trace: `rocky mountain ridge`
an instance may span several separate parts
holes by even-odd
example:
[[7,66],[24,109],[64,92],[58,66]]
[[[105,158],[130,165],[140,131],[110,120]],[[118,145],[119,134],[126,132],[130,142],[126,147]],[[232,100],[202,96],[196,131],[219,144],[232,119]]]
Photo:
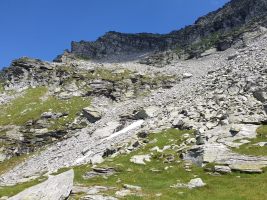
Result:
[[[127,34],[115,32],[109,32],[94,42],[88,42],[84,41],[78,42],[72,42],[71,49],[71,54],[78,57],[86,59],[106,60],[110,61],[121,56],[121,60],[128,60],[137,59],[145,54],[152,54],[156,52],[156,56],[160,52],[164,52],[170,50],[176,57],[185,59],[199,56],[205,51],[211,48],[215,48],[220,51],[227,49],[241,39],[242,34],[247,31],[251,31],[259,25],[266,27],[266,18],[267,4],[266,0],[233,0],[220,9],[200,18],[192,25],[177,31],[173,31],[168,34],[152,34],[148,33],[132,34]],[[59,55],[57,62],[61,60]]]

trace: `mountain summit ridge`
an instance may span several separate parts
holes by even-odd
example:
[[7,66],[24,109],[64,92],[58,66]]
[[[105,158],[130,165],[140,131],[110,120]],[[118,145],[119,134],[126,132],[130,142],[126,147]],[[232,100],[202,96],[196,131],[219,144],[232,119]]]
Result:
[[[255,20],[262,26],[266,26],[267,22],[266,18],[267,14],[267,0],[232,0],[222,7],[215,11],[211,12],[195,21],[195,23],[179,30],[171,32],[167,34],[159,34],[143,33],[133,34],[121,33],[112,31],[108,32],[103,36],[92,42],[83,41],[71,43],[71,54],[82,58],[93,59],[97,60],[107,58],[113,57],[117,55],[127,55],[135,53],[144,53],[161,52],[169,50],[175,51],[178,56],[189,58],[198,56],[209,48],[214,47],[218,50],[224,50],[232,45],[236,39],[236,32],[242,33],[251,28],[255,28]],[[222,47],[220,43],[222,40],[228,44]],[[210,44],[205,44],[205,40],[211,40]],[[182,56],[182,54],[187,54],[187,56]]]

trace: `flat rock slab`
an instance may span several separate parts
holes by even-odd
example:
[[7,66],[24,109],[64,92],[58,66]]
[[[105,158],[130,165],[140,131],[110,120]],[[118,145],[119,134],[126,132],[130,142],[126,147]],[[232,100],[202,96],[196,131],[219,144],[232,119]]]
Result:
[[85,179],[89,179],[99,176],[109,176],[115,174],[113,173],[117,173],[116,172],[114,168],[93,168],[93,171],[87,172],[84,176]]
[[231,170],[239,171],[243,172],[252,173],[260,173],[262,172],[262,168],[267,167],[267,157],[254,156],[242,155],[233,152],[226,146],[222,144],[216,143],[211,143],[213,144],[197,145],[193,146],[187,153],[182,156],[184,156],[184,160],[188,160],[193,162],[199,165],[201,165],[204,163],[215,163],[229,166]]
[[[224,144],[230,147],[237,147],[245,143],[241,142],[234,142],[237,140],[247,139],[256,138],[257,134],[257,132],[256,131],[259,126],[258,125],[244,124],[241,125],[237,124],[232,125],[220,126],[206,132],[205,135],[206,137],[207,135],[208,141],[206,142],[211,143],[216,142]],[[235,130],[237,129],[239,130],[235,133],[234,134],[232,130],[234,126]]]
[[48,177],[50,178],[44,182],[29,188],[14,196],[8,199],[9,200],[64,200],[69,196],[73,186],[74,173],[73,169],[55,176]]
[[108,122],[105,127],[98,129],[93,133],[98,136],[99,136],[100,139],[106,138],[110,136],[114,133],[118,131],[119,131],[120,127],[122,126],[119,122],[113,121],[109,122]]
[[113,197],[100,195],[88,195],[86,196],[81,198],[81,200],[118,200],[118,199]]

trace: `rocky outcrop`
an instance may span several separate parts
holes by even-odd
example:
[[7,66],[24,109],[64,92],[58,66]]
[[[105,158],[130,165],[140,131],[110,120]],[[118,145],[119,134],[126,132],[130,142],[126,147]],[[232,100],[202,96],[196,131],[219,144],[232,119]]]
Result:
[[[142,34],[127,34],[115,32],[109,32],[94,42],[88,42],[84,41],[78,42],[72,42],[71,52],[70,56],[76,56],[85,59],[94,59],[117,58],[117,60],[122,56],[128,59],[127,54],[132,56],[136,53],[135,59],[144,53],[161,52],[168,50],[173,50],[177,53],[166,55],[167,54],[156,53],[152,60],[148,56],[149,61],[141,61],[144,63],[149,64],[147,63],[155,64],[162,61],[166,64],[174,58],[172,57],[188,58],[198,56],[208,49],[214,47],[221,51],[225,50],[232,46],[237,41],[241,41],[245,38],[241,35],[249,30],[255,29],[255,23],[266,26],[266,15],[267,7],[266,0],[232,0],[222,8],[198,19],[194,24],[177,31],[162,35],[158,34],[140,33]],[[171,55],[172,59],[168,59]],[[179,56],[172,56],[176,54]]]
[[62,200],[67,199],[70,194],[71,191],[73,186],[74,173],[73,169],[69,171],[65,172],[56,176],[52,176],[46,181],[35,186],[31,187],[16,195],[8,199],[9,200],[25,200],[29,199],[34,200],[41,200],[39,199],[48,200]]
[[140,54],[149,52],[154,51],[165,50],[170,46],[169,37],[165,37],[164,35],[151,34],[147,33],[133,34],[126,34],[115,32],[107,32],[104,36],[100,37],[97,41],[93,42],[88,42],[84,41],[78,42],[72,42],[71,47],[71,52],[78,57],[91,59],[92,58],[98,59],[113,55],[120,55],[122,54],[127,55]]

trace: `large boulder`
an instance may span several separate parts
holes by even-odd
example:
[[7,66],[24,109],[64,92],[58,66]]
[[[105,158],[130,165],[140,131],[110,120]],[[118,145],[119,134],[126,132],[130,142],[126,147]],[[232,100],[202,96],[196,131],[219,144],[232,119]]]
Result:
[[100,110],[99,112],[96,108],[92,107],[85,107],[87,108],[83,108],[83,115],[87,118],[89,122],[94,123],[99,120],[100,120],[102,116]]
[[50,178],[44,182],[29,188],[14,196],[8,199],[11,200],[63,200],[67,199],[70,194],[71,191],[73,186],[74,173],[73,169],[55,176],[48,177]]

